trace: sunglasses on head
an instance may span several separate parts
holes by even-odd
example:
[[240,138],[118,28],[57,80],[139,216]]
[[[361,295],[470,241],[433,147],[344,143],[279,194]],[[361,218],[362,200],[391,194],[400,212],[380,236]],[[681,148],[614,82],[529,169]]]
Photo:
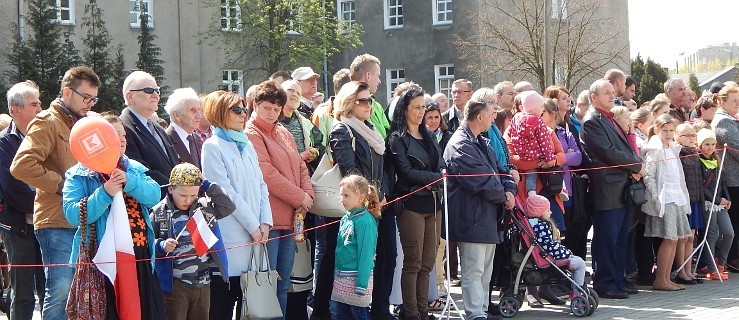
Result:
[[427,111],[430,110],[435,110],[439,109],[439,103],[433,102],[427,102],[423,105],[426,107]]
[[128,90],[133,92],[140,91],[141,91],[147,94],[151,94],[155,93],[160,94],[160,88],[145,87],[145,88],[138,89],[134,89]]

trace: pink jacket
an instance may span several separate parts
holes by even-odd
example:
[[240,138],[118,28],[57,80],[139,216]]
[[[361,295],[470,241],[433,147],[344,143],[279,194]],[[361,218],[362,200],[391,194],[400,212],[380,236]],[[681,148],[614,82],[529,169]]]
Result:
[[254,145],[259,161],[264,180],[268,188],[273,220],[273,229],[280,230],[290,230],[293,226],[293,216],[296,209],[300,207],[306,193],[312,198],[316,197],[308,174],[308,169],[298,153],[296,143],[290,132],[281,125],[268,123],[257,117],[248,120],[245,130],[250,142]]
[[555,152],[551,137],[548,128],[541,118],[537,116],[519,112],[514,115],[509,127],[508,132],[514,153],[520,156],[521,160],[529,161],[538,160],[550,161],[555,159]]

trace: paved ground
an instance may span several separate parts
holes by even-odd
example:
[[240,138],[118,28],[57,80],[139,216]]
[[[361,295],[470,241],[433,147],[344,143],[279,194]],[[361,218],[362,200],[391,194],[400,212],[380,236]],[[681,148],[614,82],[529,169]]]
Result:
[[[724,319],[739,319],[739,278],[739,274],[732,274],[732,278],[723,284],[717,281],[707,281],[703,284],[690,286],[685,290],[677,292],[666,292],[654,291],[647,287],[640,287],[640,293],[624,300],[601,299],[597,311],[587,319],[709,319],[713,320]],[[530,309],[524,301],[524,306],[514,318],[523,319],[570,319],[574,318],[569,309],[569,304],[565,306],[547,306],[543,309]],[[462,310],[462,305],[460,288],[451,288],[453,298]],[[454,313],[451,318],[458,318]],[[441,314],[437,312],[437,317]]]

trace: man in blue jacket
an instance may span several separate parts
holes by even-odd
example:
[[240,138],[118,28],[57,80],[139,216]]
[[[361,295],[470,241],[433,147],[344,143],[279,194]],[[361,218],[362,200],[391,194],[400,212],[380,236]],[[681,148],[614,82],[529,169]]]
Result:
[[[7,91],[7,98],[9,112],[13,119],[9,126],[0,133],[0,187],[3,191],[1,197],[4,209],[0,215],[0,231],[7,250],[9,263],[13,265],[34,265],[41,264],[41,254],[38,242],[34,233],[33,220],[35,189],[12,176],[9,169],[13,159],[23,139],[28,131],[28,123],[42,110],[37,85],[30,81],[24,81],[16,84]],[[9,319],[32,319],[35,306],[34,287],[42,307],[44,299],[45,278],[43,268],[39,267],[10,268],[11,288],[11,303],[9,315]]]
[[444,153],[444,158],[450,175],[460,174],[469,175],[482,174],[482,176],[453,177],[449,179],[448,193],[449,209],[449,241],[457,241],[461,257],[461,280],[464,308],[468,319],[487,319],[493,317],[486,314],[489,302],[488,289],[492,274],[495,245],[500,242],[497,221],[503,210],[513,208],[516,186],[511,176],[500,176],[496,174],[508,172],[497,161],[488,139],[483,134],[492,126],[498,106],[486,101],[478,101],[470,100],[464,108],[463,115],[464,121],[450,139]]

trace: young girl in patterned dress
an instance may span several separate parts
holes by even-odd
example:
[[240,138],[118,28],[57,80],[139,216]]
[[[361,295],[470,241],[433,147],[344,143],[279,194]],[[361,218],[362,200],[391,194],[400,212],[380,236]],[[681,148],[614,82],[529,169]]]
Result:
[[369,307],[372,295],[372,270],[374,266],[374,257],[378,234],[376,218],[380,216],[379,198],[377,188],[369,183],[366,178],[356,175],[348,175],[340,183],[341,202],[347,212],[341,220],[336,250],[334,286],[330,303],[330,313],[333,320],[353,319],[358,320],[369,319]]

